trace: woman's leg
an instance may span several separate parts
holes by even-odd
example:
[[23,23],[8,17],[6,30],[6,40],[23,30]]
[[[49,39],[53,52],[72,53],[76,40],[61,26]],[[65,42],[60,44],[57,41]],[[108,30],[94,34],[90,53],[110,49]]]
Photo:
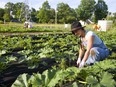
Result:
[[86,62],[88,64],[95,63],[95,62],[103,60],[107,57],[108,57],[109,53],[110,52],[106,49],[103,49],[98,47],[95,47],[91,48],[89,57],[88,58]]

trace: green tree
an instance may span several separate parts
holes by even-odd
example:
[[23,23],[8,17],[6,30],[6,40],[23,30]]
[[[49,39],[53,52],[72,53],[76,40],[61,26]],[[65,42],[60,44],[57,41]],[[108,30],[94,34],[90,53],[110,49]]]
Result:
[[113,20],[114,18],[113,13],[109,12],[108,13],[108,14],[106,18],[108,20]]
[[20,19],[21,15],[21,10],[24,3],[20,2],[16,3],[15,2],[14,7],[13,14],[15,15],[15,19],[18,20]]
[[9,2],[5,4],[5,9],[8,9],[9,11],[13,11],[14,7],[14,4],[11,2]]
[[29,21],[30,20],[31,10],[30,10],[28,5],[25,3],[23,3],[21,10],[21,16],[20,14],[21,18],[22,19],[24,19],[21,21]]
[[49,16],[49,10],[44,9],[40,9],[39,13],[38,14],[39,22],[42,23],[48,23],[50,19]]
[[0,8],[0,20],[4,21],[2,20],[5,20],[3,18],[5,11],[4,13],[4,9]]
[[59,3],[57,6],[57,12],[58,10],[57,16],[58,14],[57,18],[58,16],[58,22],[61,23],[70,23],[75,20],[76,20],[76,13],[74,9],[70,8],[68,4],[63,3]]
[[111,20],[113,21],[113,25],[115,28],[116,24],[116,12],[115,12],[113,13],[111,14],[113,15],[109,15],[111,16],[106,19]]
[[36,16],[37,12],[33,7],[31,10],[31,19],[33,22],[37,22],[37,14]]
[[67,23],[72,23],[72,22],[77,20],[77,18],[76,11],[72,8],[70,8],[70,11],[68,12],[70,12],[68,16],[67,17]]
[[10,15],[6,13],[5,13],[3,17],[5,21],[9,22],[10,20]]
[[49,23],[55,23],[55,9],[52,9],[51,7],[50,12],[50,19]]
[[[5,4],[5,13],[4,18],[8,20],[6,21],[9,21],[13,19],[13,16],[14,4],[10,2],[9,2]],[[6,16],[7,14],[7,18]]]
[[96,0],[81,0],[81,3],[76,10],[78,18],[78,20],[82,20],[85,21],[90,18],[91,18],[92,15],[94,11],[94,7],[96,2],[94,1]]
[[114,14],[114,18],[116,21],[116,12],[112,14]]
[[98,2],[95,6],[95,13],[94,11],[95,18],[95,22],[99,21],[97,20],[102,20],[102,19],[107,17],[108,12],[108,8],[104,0],[98,0]]
[[45,1],[42,5],[42,9],[41,7],[37,16],[39,18],[39,22],[42,23],[49,23],[50,19],[51,11],[50,12],[51,8],[48,2],[48,1]]
[[42,5],[43,10],[44,9],[49,9],[47,10],[51,9],[51,8],[48,1],[46,0]]

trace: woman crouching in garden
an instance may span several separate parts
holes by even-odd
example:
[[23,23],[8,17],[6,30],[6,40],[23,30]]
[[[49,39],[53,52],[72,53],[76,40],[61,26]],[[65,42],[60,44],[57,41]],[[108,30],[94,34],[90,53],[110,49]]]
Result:
[[79,37],[81,42],[80,45],[79,56],[78,54],[77,65],[80,69],[81,68],[86,64],[90,65],[91,64],[95,63],[95,62],[103,60],[108,57],[109,53],[109,52],[108,48],[104,45],[104,43],[96,34],[91,31],[87,31],[83,28],[85,27],[82,27],[81,23],[77,21],[77,22],[72,23],[71,28],[71,30],[74,35]]

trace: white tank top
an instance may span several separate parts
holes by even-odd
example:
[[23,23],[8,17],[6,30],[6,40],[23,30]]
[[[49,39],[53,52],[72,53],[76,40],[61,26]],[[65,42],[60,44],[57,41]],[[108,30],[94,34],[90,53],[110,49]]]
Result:
[[[94,39],[93,44],[98,44],[98,45],[102,43],[102,41],[94,32],[90,31],[86,31],[85,39],[87,40],[83,41],[82,42],[82,43],[84,46],[88,46],[87,45],[88,38],[91,36],[94,36]],[[82,38],[80,39],[82,40]]]

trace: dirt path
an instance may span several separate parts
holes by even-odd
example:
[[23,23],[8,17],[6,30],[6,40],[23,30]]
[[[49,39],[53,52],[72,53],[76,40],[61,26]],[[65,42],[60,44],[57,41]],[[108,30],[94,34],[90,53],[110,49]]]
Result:
[[11,35],[35,35],[48,34],[61,34],[70,33],[68,32],[24,32],[26,33],[22,32],[18,32],[16,33],[0,33],[0,35],[10,36]]

